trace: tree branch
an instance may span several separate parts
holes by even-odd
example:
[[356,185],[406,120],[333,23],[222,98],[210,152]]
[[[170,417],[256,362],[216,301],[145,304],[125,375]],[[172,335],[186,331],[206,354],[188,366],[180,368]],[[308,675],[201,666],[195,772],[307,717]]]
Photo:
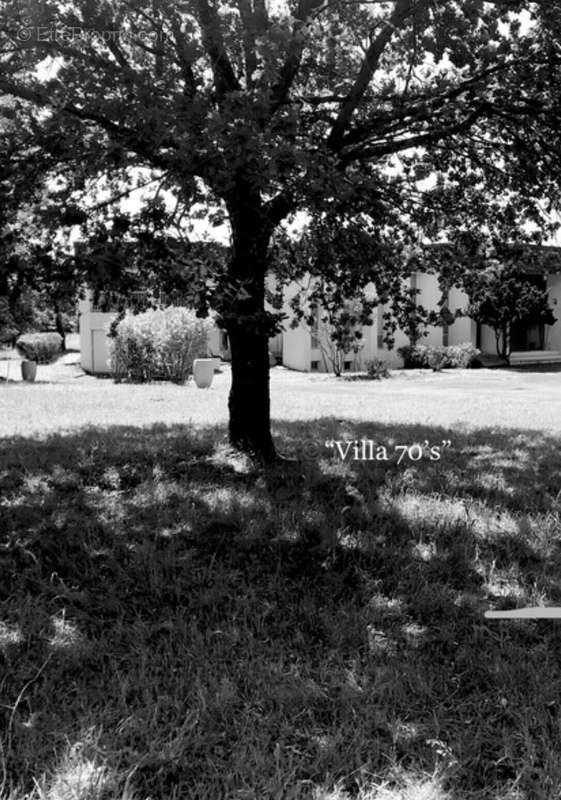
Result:
[[471,89],[473,85],[485,78],[514,66],[517,62],[511,61],[506,61],[475,74],[447,92],[433,97],[425,95],[417,96],[413,102],[407,107],[395,114],[379,115],[375,118],[351,129],[341,142],[341,150],[349,145],[358,144],[370,137],[378,131],[395,129],[404,122],[423,122],[434,118],[435,112],[451,101],[456,99]]
[[265,206],[265,210],[271,226],[275,227],[293,211],[297,208],[297,203],[289,191],[282,191],[270,200]]
[[295,14],[295,21],[292,35],[288,47],[287,55],[283,65],[280,70],[278,79],[272,88],[269,115],[273,115],[279,107],[285,103],[290,89],[299,70],[305,42],[305,29],[313,11],[324,4],[324,0],[299,0],[298,8]]
[[192,66],[192,62],[187,44],[181,29],[180,19],[174,15],[172,22],[173,35],[175,42],[175,46],[185,87],[184,94],[191,100],[196,93],[197,86]]
[[240,91],[240,85],[227,54],[222,36],[219,18],[216,10],[209,0],[193,0],[201,28],[203,45],[211,60],[215,86],[219,100],[223,99],[224,95],[233,91]]
[[346,101],[343,105],[328,137],[327,145],[337,152],[342,146],[344,134],[355,110],[361,101],[379,64],[382,54],[389,43],[396,29],[400,28],[403,23],[415,8],[415,0],[397,0],[393,11],[389,19],[368,49],[357,76]]
[[256,37],[256,33],[253,12],[251,8],[250,0],[237,0],[237,4],[243,30],[243,42],[246,78],[246,84],[249,88],[252,82],[252,76],[257,68]]
[[484,102],[478,105],[464,120],[445,127],[401,139],[395,139],[371,146],[350,151],[342,155],[341,160],[345,166],[354,161],[365,159],[376,158],[397,153],[412,148],[434,144],[444,138],[468,131],[478,120],[493,108],[489,103]]

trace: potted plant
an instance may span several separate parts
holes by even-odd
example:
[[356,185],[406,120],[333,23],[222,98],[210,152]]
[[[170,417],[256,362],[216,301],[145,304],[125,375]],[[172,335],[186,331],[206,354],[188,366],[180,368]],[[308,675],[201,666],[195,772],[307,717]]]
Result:
[[31,382],[35,381],[37,370],[37,361],[35,352],[29,337],[22,336],[17,340],[16,345],[17,352],[21,357],[21,369],[22,381]]
[[17,340],[16,345],[17,350],[22,358],[21,364],[22,380],[29,382],[33,382],[37,376],[37,363],[50,363],[55,360],[60,355],[61,349],[61,338],[59,334],[55,333],[37,333],[33,334],[26,334],[22,336]]

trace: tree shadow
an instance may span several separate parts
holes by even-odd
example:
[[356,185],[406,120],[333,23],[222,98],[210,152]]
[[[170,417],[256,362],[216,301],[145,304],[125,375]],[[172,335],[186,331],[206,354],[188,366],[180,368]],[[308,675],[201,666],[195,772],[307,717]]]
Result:
[[[222,427],[115,427],[38,440],[18,436],[1,440],[0,475],[3,521],[0,549],[0,597],[5,611],[0,626],[3,741],[8,780],[27,786],[43,779],[45,791],[79,773],[85,781],[98,781],[99,797],[129,790],[141,796],[306,797],[334,786],[354,797],[362,788],[438,774],[449,797],[505,797],[514,783],[528,793],[538,784],[553,793],[559,788],[559,638],[554,622],[487,623],[485,609],[561,602],[561,457],[558,438],[524,431],[456,431],[418,426],[384,426],[321,418],[313,423],[277,422],[274,431],[282,449],[299,461],[259,469],[225,447]],[[354,460],[354,444],[343,461],[337,448],[324,446],[333,439],[343,443],[367,440],[386,448],[388,459]],[[441,446],[439,460],[430,460],[430,446]]]

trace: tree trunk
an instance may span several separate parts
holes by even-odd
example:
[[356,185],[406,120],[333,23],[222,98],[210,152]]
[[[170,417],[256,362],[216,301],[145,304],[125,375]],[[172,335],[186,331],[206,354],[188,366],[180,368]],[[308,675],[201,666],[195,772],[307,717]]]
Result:
[[243,201],[239,201],[229,210],[233,234],[233,251],[228,273],[228,282],[235,292],[234,298],[223,304],[222,315],[230,341],[232,378],[229,400],[229,439],[233,446],[265,462],[273,461],[276,456],[270,429],[269,358],[269,337],[271,333],[270,317],[265,310],[265,279],[267,271],[267,254],[271,230],[257,207],[244,205]]
[[264,461],[269,462],[275,460],[275,451],[270,430],[270,407],[268,341],[268,335],[252,331],[244,331],[242,327],[229,327],[231,354],[232,380],[229,399],[229,438],[233,446]]
[[500,358],[504,360],[508,366],[510,362],[509,343],[508,331],[505,325],[500,328],[495,329],[495,333],[497,348],[497,352]]

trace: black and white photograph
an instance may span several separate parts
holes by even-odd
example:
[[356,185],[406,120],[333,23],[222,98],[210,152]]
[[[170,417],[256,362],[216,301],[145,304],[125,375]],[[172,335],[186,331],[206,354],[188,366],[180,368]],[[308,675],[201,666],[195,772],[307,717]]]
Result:
[[0,800],[559,800],[561,796],[561,2],[538,0],[0,0]]

